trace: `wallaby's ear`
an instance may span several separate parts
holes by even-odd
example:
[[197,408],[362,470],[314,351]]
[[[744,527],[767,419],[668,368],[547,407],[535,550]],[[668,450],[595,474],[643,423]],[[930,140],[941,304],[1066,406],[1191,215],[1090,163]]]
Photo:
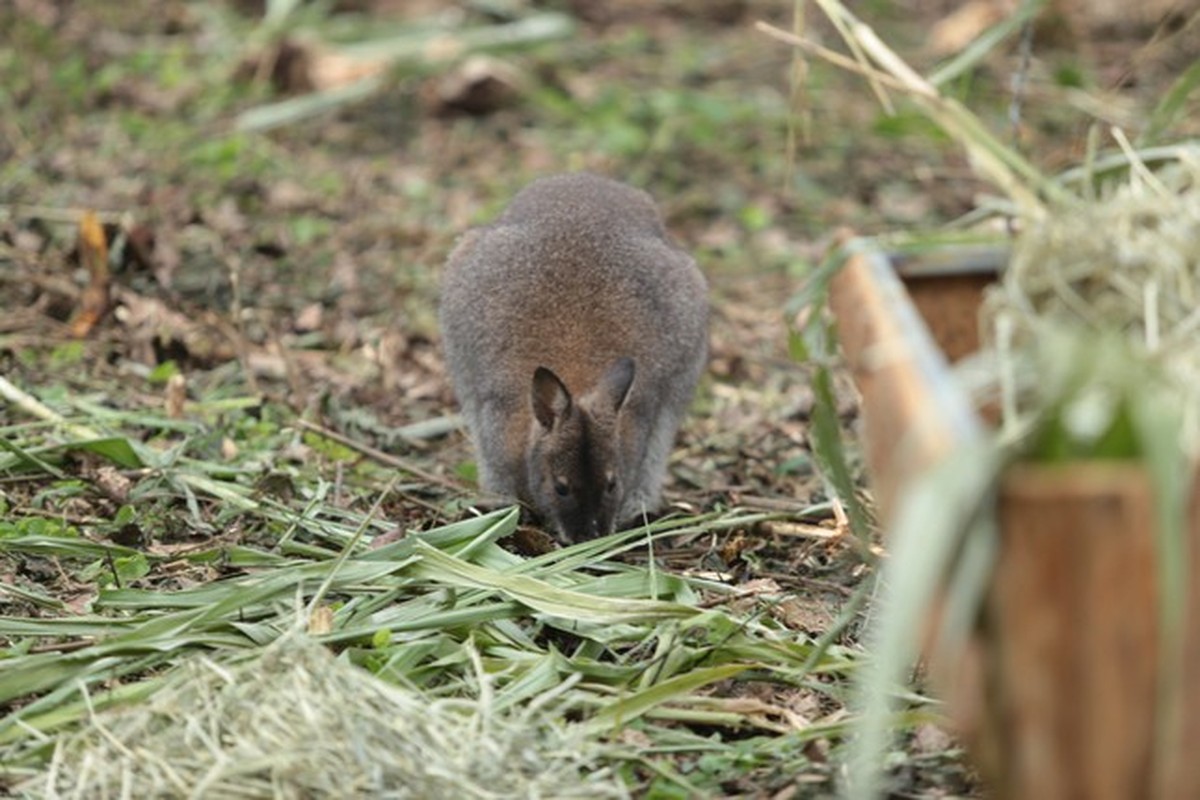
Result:
[[539,366],[534,373],[532,383],[532,405],[534,414],[539,423],[547,430],[552,429],[556,421],[570,412],[572,404],[571,396],[567,388],[552,370]]
[[610,404],[614,413],[620,410],[626,399],[635,376],[635,363],[633,359],[628,357],[621,357],[614,361],[600,382],[600,395]]

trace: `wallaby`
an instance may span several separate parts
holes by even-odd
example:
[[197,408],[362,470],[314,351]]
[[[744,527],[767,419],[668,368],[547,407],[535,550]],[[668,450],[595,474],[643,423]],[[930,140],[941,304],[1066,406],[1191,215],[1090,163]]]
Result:
[[440,320],[448,371],[474,443],[482,488],[523,502],[568,543],[607,534],[620,525],[657,510],[671,447],[707,359],[707,283],[692,258],[672,243],[648,194],[611,179],[581,172],[539,179],[520,191],[493,224],[467,231],[449,257],[442,280]]

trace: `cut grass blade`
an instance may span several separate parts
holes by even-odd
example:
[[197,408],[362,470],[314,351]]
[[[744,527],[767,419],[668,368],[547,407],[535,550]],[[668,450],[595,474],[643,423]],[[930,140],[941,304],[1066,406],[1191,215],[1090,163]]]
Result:
[[814,402],[809,435],[814,456],[823,475],[846,510],[851,528],[864,555],[869,555],[868,545],[872,524],[870,513],[860,498],[843,439],[832,382],[831,370],[838,357],[835,335],[824,311],[827,305],[829,283],[846,262],[850,254],[847,248],[839,247],[834,249],[810,277],[803,288],[788,305],[789,318],[801,320],[799,327],[789,332],[789,347],[794,360],[810,363],[814,369],[811,384],[814,395]]
[[587,726],[597,733],[608,732],[628,724],[653,709],[681,696],[714,683],[734,677],[751,668],[748,663],[696,669],[661,682],[607,705],[589,719]]
[[1152,144],[1158,142],[1164,133],[1187,112],[1187,102],[1200,86],[1200,61],[1195,61],[1182,71],[1155,107],[1138,141],[1140,145]]
[[422,543],[418,545],[417,552],[421,559],[410,571],[417,576],[449,584],[498,591],[539,612],[564,619],[609,624],[625,622],[641,622],[659,619],[688,617],[697,613],[694,608],[680,604],[645,600],[624,600],[597,596],[558,588],[548,583],[523,575],[511,575],[475,566]]

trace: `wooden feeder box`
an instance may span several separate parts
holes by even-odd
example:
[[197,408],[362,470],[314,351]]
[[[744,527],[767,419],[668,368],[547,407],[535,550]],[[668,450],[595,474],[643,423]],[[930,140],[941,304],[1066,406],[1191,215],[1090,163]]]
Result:
[[[1013,799],[1139,800],[1143,798],[1200,798],[1200,679],[1200,593],[1192,583],[1187,598],[1181,696],[1160,716],[1160,607],[1153,486],[1144,468],[1135,462],[1080,462],[1064,465],[1021,464],[1007,470],[997,491],[1000,551],[976,631],[961,653],[934,656],[928,668],[932,684],[980,768],[993,796]],[[843,352],[863,401],[864,446],[869,476],[885,525],[894,513],[909,479],[963,445],[988,434],[986,423],[951,378],[949,363],[979,348],[977,314],[984,288],[998,277],[1006,254],[981,250],[957,251],[934,258],[891,259],[860,239],[846,244],[849,259],[830,285],[830,299]],[[1193,491],[1187,519],[1192,574],[1200,576],[1200,492]]]

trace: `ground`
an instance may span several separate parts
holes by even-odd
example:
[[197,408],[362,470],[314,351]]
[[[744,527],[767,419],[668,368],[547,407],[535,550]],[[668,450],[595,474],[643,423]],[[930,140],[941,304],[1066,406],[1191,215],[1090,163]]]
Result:
[[[750,521],[681,535],[655,554],[663,568],[784,596],[789,629],[858,651],[858,618],[839,622],[843,607],[873,571],[868,551],[847,531],[810,452],[811,369],[788,350],[793,298],[842,225],[867,233],[941,225],[971,210],[988,190],[953,144],[914,110],[885,115],[860,78],[796,55],[753,27],[759,19],[792,31],[796,6],[763,0],[696,2],[302,3],[279,25],[264,22],[259,2],[121,3],[18,0],[0,11],[7,44],[0,57],[0,376],[29,395],[0,407],[0,421],[14,456],[0,473],[0,609],[11,620],[83,613],[101,589],[104,558],[4,547],[4,541],[70,527],[91,543],[113,543],[153,555],[276,547],[280,528],[240,514],[220,495],[149,474],[96,447],[57,449],[51,426],[37,425],[33,397],[73,423],[134,437],[299,513],[315,485],[331,503],[362,512],[397,473],[379,513],[396,532],[429,530],[470,516],[476,498],[470,452],[441,363],[435,313],[440,266],[459,233],[494,216],[514,192],[537,175],[582,168],[619,177],[651,192],[676,240],[696,255],[712,286],[712,359],[674,458],[666,495],[677,518],[763,511]],[[1087,110],[1116,125],[1142,119],[1186,60],[1196,24],[1097,26],[1072,3],[1037,28],[1019,126],[1011,129],[1009,85],[1021,62],[1015,41],[953,83],[951,92],[1050,171],[1077,162],[1086,146]],[[267,126],[261,111],[320,87],[354,43],[389,34],[415,34],[421,43],[363,97]],[[903,796],[972,793],[977,785],[952,740],[925,724],[912,728],[893,762],[892,787]],[[921,70],[943,57],[926,33],[947,14],[943,3],[899,0],[865,4],[862,15]],[[446,33],[497,26],[538,15],[569,26],[544,40],[519,43],[473,62],[455,54]],[[829,792],[833,768],[814,755],[805,781],[755,765],[709,792],[782,797]],[[124,577],[126,585],[163,592],[198,586],[239,573],[229,563],[154,561]],[[96,246],[79,228],[89,212],[100,220],[111,267],[108,303],[88,303]],[[849,437],[856,432],[857,401],[847,376],[837,375],[837,413]],[[786,705],[767,683],[748,681],[725,693]],[[9,632],[3,638],[14,656],[58,645]],[[808,35],[833,47],[837,35],[808,7]],[[45,595],[65,603],[55,612],[35,599]],[[14,692],[8,711],[29,699]]]

